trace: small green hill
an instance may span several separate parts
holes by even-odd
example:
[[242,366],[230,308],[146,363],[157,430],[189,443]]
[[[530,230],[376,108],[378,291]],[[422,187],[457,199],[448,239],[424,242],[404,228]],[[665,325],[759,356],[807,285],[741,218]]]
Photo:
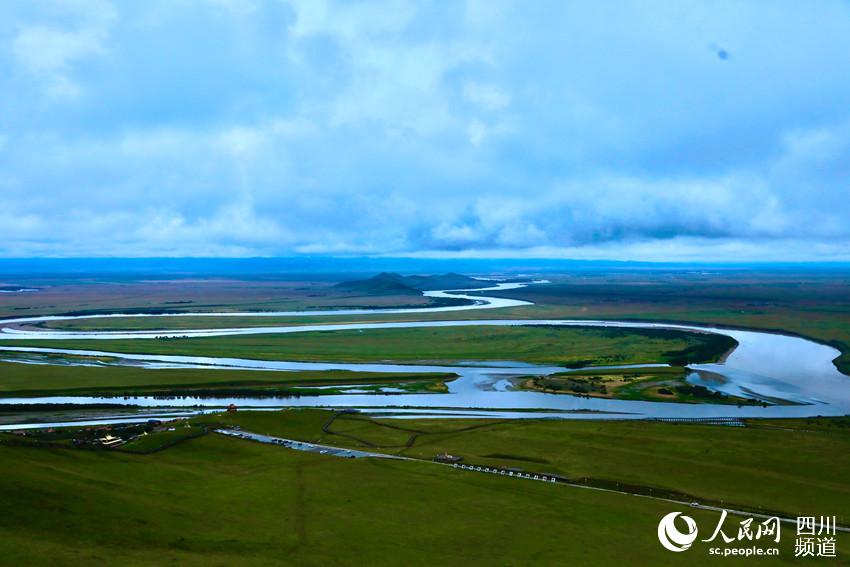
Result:
[[420,295],[420,291],[417,289],[404,283],[404,277],[397,274],[385,273],[381,273],[371,278],[363,280],[346,281],[335,285],[334,287],[344,291],[367,295]]

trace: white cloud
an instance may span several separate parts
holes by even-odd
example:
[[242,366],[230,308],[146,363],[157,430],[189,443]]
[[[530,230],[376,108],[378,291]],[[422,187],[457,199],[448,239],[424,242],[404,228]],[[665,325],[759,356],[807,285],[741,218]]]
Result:
[[485,140],[489,133],[487,125],[477,120],[473,120],[468,127],[468,135],[470,143],[476,146],[480,145]]
[[298,0],[291,2],[294,12],[294,20],[290,27],[294,42],[290,47],[290,54],[295,61],[304,62],[307,58],[303,52],[307,40],[319,38],[331,41],[340,52],[342,68],[335,71],[343,78],[337,92],[326,103],[332,125],[377,124],[383,126],[385,134],[393,136],[410,132],[420,135],[429,135],[446,131],[458,122],[451,109],[450,92],[445,83],[447,75],[466,64],[489,61],[489,52],[484,44],[471,40],[440,41],[417,35],[415,27],[415,4],[402,1],[357,3]]
[[390,0],[386,2],[369,1],[354,3],[329,0],[289,0],[295,14],[295,19],[291,27],[294,36],[300,38],[325,34],[338,37],[356,43],[376,35],[399,33],[405,29],[411,21],[415,13],[414,5],[410,1],[400,0]]
[[[132,3],[80,2],[0,3],[0,62],[11,71],[0,76],[0,170],[0,254],[284,254],[288,253],[497,254],[627,258],[721,256],[845,257],[839,246],[850,240],[850,113],[845,104],[850,88],[850,6],[828,0],[814,8],[783,0],[769,8],[755,1],[697,10],[658,1],[637,4],[480,2],[427,4],[405,1],[272,0]],[[721,45],[733,55],[723,62],[705,46]]]
[[476,242],[480,238],[480,234],[472,227],[468,225],[455,225],[444,223],[434,227],[431,231],[432,237],[449,245],[468,244]]
[[79,95],[81,88],[72,78],[72,70],[74,63],[87,57],[100,56],[106,53],[105,43],[108,37],[109,29],[115,18],[115,13],[110,3],[105,0],[94,0],[89,2],[75,1],[63,2],[59,6],[74,22],[69,26],[64,26],[41,24],[22,24],[12,40],[12,51],[18,63],[29,72],[44,81],[49,95],[60,97],[71,97]]
[[507,106],[510,102],[510,96],[495,86],[475,83],[468,83],[464,85],[463,94],[466,99],[480,106],[486,110],[499,110]]

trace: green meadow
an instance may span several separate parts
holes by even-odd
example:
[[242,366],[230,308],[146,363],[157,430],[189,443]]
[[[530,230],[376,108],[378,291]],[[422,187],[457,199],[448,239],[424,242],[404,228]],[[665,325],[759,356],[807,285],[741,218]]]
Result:
[[[636,269],[587,270],[571,274],[545,273],[553,283],[500,292],[496,295],[531,301],[534,305],[498,310],[498,318],[515,319],[552,318],[652,320],[722,325],[794,333],[836,346],[843,354],[836,362],[839,368],[850,375],[850,284],[846,270],[728,268],[696,271]],[[223,311],[295,309],[329,309],[371,304],[379,308],[415,303],[416,295],[395,296],[347,295],[325,284],[319,292],[311,282],[215,281],[185,283],[175,279],[151,285],[142,281],[117,284],[80,285],[73,282],[57,282],[38,294],[5,298],[0,316],[11,317],[51,313],[115,311]],[[43,326],[78,330],[238,327],[339,322],[469,319],[492,319],[494,312],[472,310],[460,312],[396,314],[278,317],[202,317],[89,319],[49,322]]]
[[270,360],[356,362],[392,361],[397,362],[439,362],[471,360],[508,360],[574,366],[668,362],[678,364],[716,360],[734,346],[734,340],[722,336],[658,329],[585,328],[542,326],[508,327],[443,327],[323,331],[286,334],[267,334],[158,340],[154,339],[100,340],[63,340],[60,345],[55,341],[19,340],[1,342],[13,346],[43,346],[95,350],[112,352],[248,358]]
[[[578,483],[783,515],[836,515],[842,525],[850,525],[850,486],[840,472],[850,469],[850,419],[750,420],[744,428],[638,421],[544,420],[454,419],[393,419],[308,410],[211,414],[190,419],[191,427],[152,433],[114,450],[73,449],[68,439],[49,446],[0,433],[0,564],[104,565],[567,565],[713,565],[706,542],[678,555],[664,550],[655,537],[659,518],[679,510],[698,521],[701,537],[712,531],[719,514],[651,498],[467,472],[426,462],[443,451],[460,456],[468,463],[561,475]],[[460,327],[325,332],[168,340],[86,341],[3,341],[8,344],[140,353],[184,354],[284,360],[359,362],[455,362],[467,360],[516,360],[572,366],[667,362],[674,365],[718,359],[734,345],[716,335],[619,329],[531,327]],[[755,283],[736,277],[656,274],[552,277],[555,283],[502,293],[537,303],[499,311],[498,318],[594,318],[687,321],[795,332],[847,349],[850,341],[846,282],[835,277],[804,280],[793,274]],[[4,395],[91,394],[282,393],[323,385],[407,383],[434,392],[453,376],[332,372],[259,372],[227,370],[54,366],[0,363],[0,391]],[[312,296],[311,285],[227,282],[206,286],[187,284],[115,286],[101,298],[96,286],[47,290],[32,307],[10,303],[4,314],[109,309],[213,310],[387,306],[401,303],[400,297]],[[243,326],[259,324],[494,317],[492,311],[453,313],[287,318],[136,318],[66,321],[49,324],[65,328]],[[215,425],[239,426],[249,431],[409,457],[416,460],[343,459],[204,433]],[[780,557],[745,559],[745,564],[850,565],[850,536],[838,534],[838,560],[793,558],[794,527],[784,525]],[[673,369],[652,376],[665,379],[682,371]],[[730,533],[741,518],[729,517]]]
[[394,385],[399,383],[420,382],[428,384],[440,384],[455,377],[450,374],[421,374],[356,372],[342,371],[310,371],[288,372],[211,369],[150,369],[139,367],[107,366],[70,366],[0,362],[0,394],[5,396],[82,395],[99,394],[117,396],[124,395],[192,393],[220,395],[233,391],[243,394],[268,395],[285,392],[298,387],[359,384],[379,384]]
[[[670,511],[681,511],[695,519],[706,538],[713,529],[719,514],[647,498],[462,471],[425,462],[338,458],[209,434],[147,454],[10,445],[0,442],[0,497],[5,507],[0,519],[0,553],[5,564],[100,565],[499,565],[699,565],[711,563],[707,543],[698,542],[684,554],[665,551],[656,540],[657,521]],[[338,424],[341,431],[379,443],[394,443],[408,435],[385,424],[424,432],[412,448],[383,450],[427,458],[444,449],[464,455],[468,462],[502,464],[510,462],[531,471],[556,469],[564,473],[601,475],[621,481],[690,490],[698,495],[815,514],[846,513],[849,496],[833,472],[846,464],[850,440],[843,430],[835,435],[665,424],[562,421],[495,422],[491,421],[389,420]],[[320,431],[330,412],[306,411],[238,413],[204,418],[308,440],[324,439],[339,445],[355,440]],[[747,564],[807,564],[793,557],[793,528],[785,525],[779,558],[751,558]],[[847,564],[850,538],[839,533],[837,564]],[[726,519],[731,532],[741,518]],[[812,456],[832,454],[832,462]],[[146,447],[155,446],[155,433]]]
[[539,376],[533,375],[519,378],[517,382],[520,389],[559,394],[566,394],[613,399],[652,401],[657,402],[742,404],[760,404],[756,400],[732,396],[690,384],[686,380],[690,372],[687,367],[677,366],[656,368],[620,368],[584,369]]
[[850,522],[850,484],[833,472],[850,466],[850,420],[824,420],[837,426],[821,431],[789,431],[756,425],[744,428],[639,421],[569,420],[523,420],[379,419],[357,414],[341,414],[323,431],[331,415],[328,411],[306,409],[289,412],[242,412],[204,416],[197,420],[243,426],[245,430],[308,441],[355,448],[369,448],[389,453],[427,459],[445,451],[477,464],[515,466],[538,472],[552,472],[572,478],[586,477],[685,493],[703,499],[747,507],[770,509],[792,515],[814,509],[844,516]]

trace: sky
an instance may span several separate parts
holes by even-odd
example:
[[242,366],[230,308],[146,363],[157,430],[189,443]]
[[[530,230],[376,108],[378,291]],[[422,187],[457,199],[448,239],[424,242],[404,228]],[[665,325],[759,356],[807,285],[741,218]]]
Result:
[[449,258],[519,257],[673,261],[850,261],[850,2],[842,0],[685,1],[424,1],[238,0],[54,1],[8,0],[0,3],[0,257],[377,255]]

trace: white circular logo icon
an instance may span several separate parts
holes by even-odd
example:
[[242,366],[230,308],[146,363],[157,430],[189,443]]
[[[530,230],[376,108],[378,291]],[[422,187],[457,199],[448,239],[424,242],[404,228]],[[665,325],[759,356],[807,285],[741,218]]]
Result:
[[679,512],[671,512],[663,517],[660,521],[658,527],[658,538],[663,547],[674,552],[680,552],[688,549],[697,537],[698,529],[695,521],[688,516],[681,515],[681,518],[685,523],[687,530],[683,533],[676,527],[675,522],[676,518],[680,516]]

